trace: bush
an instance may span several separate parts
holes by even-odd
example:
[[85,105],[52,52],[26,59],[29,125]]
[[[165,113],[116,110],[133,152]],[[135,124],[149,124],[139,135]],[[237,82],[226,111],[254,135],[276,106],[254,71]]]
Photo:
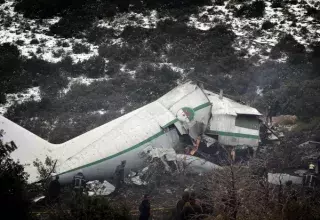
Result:
[[215,3],[215,4],[220,6],[224,6],[225,0],[216,0]]
[[91,27],[94,17],[94,15],[88,15],[86,8],[81,9],[82,12],[78,12],[75,14],[69,14],[63,17],[56,23],[51,26],[50,27],[50,33],[53,35],[57,35],[62,37],[69,38],[73,37],[80,38],[84,37],[84,36],[83,32]]
[[106,198],[102,197],[89,197],[83,196],[80,200],[74,201],[70,206],[70,212],[61,208],[56,212],[52,212],[49,217],[50,220],[58,219],[73,220],[84,220],[88,219],[97,220],[107,219],[114,220],[128,220],[132,219],[130,215],[130,212],[126,205],[121,203],[121,201],[114,204]]
[[307,6],[307,15],[310,16],[314,17],[316,20],[320,20],[320,10],[317,9],[313,7],[309,6]]
[[115,30],[102,27],[98,27],[96,26],[90,30],[89,31],[87,38],[88,42],[92,43],[99,44],[103,43],[106,39],[109,39],[114,37],[114,31]]
[[56,50],[52,52],[54,57],[57,58],[61,57],[64,53],[64,50],[63,49],[59,49],[57,50]]
[[73,53],[78,54],[85,53],[89,53],[90,51],[90,47],[80,43],[75,43],[72,48],[73,49]]
[[22,46],[24,45],[24,40],[17,40],[16,43],[17,45]]
[[248,18],[261,17],[263,17],[265,10],[266,5],[264,1],[260,0],[257,0],[250,4],[245,4],[238,10],[237,10],[235,15],[238,17],[240,17],[244,16]]
[[29,205],[30,205],[26,195],[27,175],[24,171],[24,166],[14,161],[8,156],[17,148],[13,142],[6,144],[2,141],[3,131],[0,131],[0,187],[0,207],[1,215],[9,217],[13,219],[30,219]]
[[272,28],[276,25],[275,24],[269,21],[265,21],[262,25],[262,27],[261,28],[265,30],[267,30]]
[[63,42],[62,45],[62,47],[69,47],[71,45],[67,42]]
[[88,60],[83,62],[81,65],[83,65],[84,69],[84,71],[85,75],[91,78],[95,78],[103,76],[105,73],[105,65],[106,67],[105,61],[102,57],[98,56],[94,56],[96,57],[92,57]]
[[30,42],[30,44],[39,44],[39,40],[34,38],[34,40],[33,38]]
[[292,35],[288,34],[283,37],[282,37],[276,46],[272,49],[271,53],[275,53],[275,51],[280,51],[285,52],[289,54],[305,53],[305,47],[296,41]]
[[38,47],[36,51],[37,54],[39,54],[43,52],[41,48],[42,47]]
[[20,66],[22,61],[20,56],[20,52],[17,46],[7,43],[3,43],[5,44],[0,45],[0,55],[1,53],[0,60],[0,92],[7,93],[17,91],[17,89],[24,83],[19,80],[18,80],[20,73],[21,75],[21,70]]
[[272,2],[271,7],[274,8],[279,8],[283,7],[283,1],[281,0],[272,0]]
[[6,102],[6,94],[2,92],[0,92],[0,104],[5,104]]

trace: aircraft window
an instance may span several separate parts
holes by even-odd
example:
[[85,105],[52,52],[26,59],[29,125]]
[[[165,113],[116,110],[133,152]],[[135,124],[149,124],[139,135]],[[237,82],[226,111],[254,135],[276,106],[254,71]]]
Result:
[[256,116],[252,115],[238,115],[236,118],[235,122],[235,126],[251,129],[258,130],[259,128],[259,121]]

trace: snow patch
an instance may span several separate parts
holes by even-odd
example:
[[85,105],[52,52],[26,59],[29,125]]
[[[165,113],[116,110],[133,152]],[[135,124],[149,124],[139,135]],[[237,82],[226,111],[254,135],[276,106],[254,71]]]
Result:
[[67,86],[68,87],[61,90],[63,91],[60,91],[60,94],[63,95],[67,94],[71,89],[74,84],[78,84],[87,85],[87,86],[94,82],[99,82],[109,80],[109,77],[107,76],[99,78],[90,78],[82,76],[78,77],[71,78],[73,77],[68,77],[69,82]]
[[41,101],[40,91],[39,87],[35,87],[27,89],[25,91],[17,93],[6,94],[6,100],[7,100],[6,104],[2,105],[0,105],[0,114],[5,114],[10,107],[15,104],[20,104],[24,102],[31,101]]
[[[93,56],[98,55],[98,47],[83,40],[79,39],[74,39],[58,38],[55,36],[50,36],[46,35],[51,25],[58,22],[61,18],[59,17],[55,17],[51,19],[43,19],[41,23],[35,20],[24,18],[23,15],[14,11],[14,2],[8,1],[0,6],[0,11],[3,15],[0,19],[5,25],[0,25],[0,44],[7,43],[15,44],[18,48],[23,56],[27,58],[35,57],[54,63],[61,61],[62,58],[68,55],[72,57],[75,62],[86,60]],[[73,54],[72,46],[78,42],[87,46],[91,49],[88,54],[83,53],[81,54]],[[65,42],[64,47],[57,42]],[[16,42],[20,40],[20,44]]]
[[[233,47],[238,51],[247,51],[245,58],[250,58],[257,55],[258,59],[257,64],[261,64],[270,59],[269,55],[265,53],[263,55],[260,51],[267,51],[268,54],[272,47],[276,45],[281,37],[285,34],[290,34],[301,44],[307,47],[307,50],[310,50],[309,45],[310,41],[316,41],[320,39],[320,22],[314,22],[313,18],[307,15],[306,7],[302,5],[300,0],[298,4],[287,4],[282,8],[271,8],[272,3],[271,0],[265,0],[266,5],[264,18],[255,18],[235,17],[234,14],[233,9],[225,7],[231,2],[229,1],[225,2],[224,6],[213,6],[213,5],[201,7],[199,13],[191,15],[189,19],[188,25],[204,31],[208,30],[219,24],[225,24],[230,26],[232,30],[237,36],[234,42]],[[275,24],[273,28],[266,30],[261,29],[262,25],[265,21],[269,21]],[[285,56],[278,60],[278,62],[286,62]],[[298,22],[295,22],[289,17],[293,17]],[[310,1],[307,1],[309,5],[314,7]],[[302,28],[307,29],[307,32],[301,31]],[[236,4],[235,7],[239,8],[241,4]]]
[[152,28],[156,28],[158,22],[164,20],[169,19],[169,17],[159,18],[158,12],[155,10],[151,10],[153,11],[148,11],[147,14],[137,13],[134,12],[117,14],[113,19],[107,18],[108,19],[99,20],[98,25],[98,27],[103,27],[113,29],[116,31],[116,34],[121,34],[121,33],[127,26],[140,27],[148,29]]
[[108,112],[104,109],[100,109],[100,110],[90,112],[90,114],[96,114],[103,115],[107,113]]

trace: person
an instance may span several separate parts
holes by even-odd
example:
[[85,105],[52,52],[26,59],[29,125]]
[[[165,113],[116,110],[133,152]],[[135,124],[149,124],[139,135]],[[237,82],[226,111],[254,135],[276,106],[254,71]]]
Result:
[[314,173],[315,171],[315,166],[312,162],[310,163],[309,164],[309,172]]
[[78,172],[74,177],[73,179],[73,183],[74,191],[75,191],[77,196],[82,195],[86,185],[86,182],[85,177],[82,172]]
[[139,211],[140,213],[139,220],[147,220],[149,219],[151,215],[151,211],[150,198],[148,194],[145,194],[143,200],[139,206]]
[[176,219],[178,220],[183,219],[182,212],[183,209],[186,203],[189,202],[190,195],[189,192],[184,192],[181,199],[177,202],[176,209]]
[[185,204],[181,213],[181,219],[185,219],[188,220],[194,218],[198,215],[202,214],[203,212],[201,206],[197,204],[195,194],[194,194],[190,196],[189,202],[185,203]]
[[125,160],[121,162],[121,164],[116,167],[115,174],[115,192],[118,192],[124,182],[124,172],[126,164],[126,161]]
[[320,155],[317,159],[317,173],[319,176],[320,172]]
[[48,189],[48,193],[50,202],[58,202],[61,189],[61,186],[59,180],[59,176],[57,176],[56,175],[55,180],[52,180],[49,185]]

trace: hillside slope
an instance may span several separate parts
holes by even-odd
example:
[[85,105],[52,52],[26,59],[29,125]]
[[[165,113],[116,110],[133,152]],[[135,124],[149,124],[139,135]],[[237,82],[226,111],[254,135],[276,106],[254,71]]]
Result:
[[114,1],[82,0],[75,3],[70,0],[41,1],[31,0],[7,0],[0,4],[0,96],[0,112],[7,117],[33,132],[54,143],[60,143],[135,109],[157,98],[184,80],[190,79],[202,81],[207,89],[214,91],[221,89],[264,112],[267,107],[271,106],[274,114],[295,114],[308,123],[320,115],[317,107],[320,103],[320,4],[316,1],[283,1],[217,0],[212,2],[208,0],[158,1],[147,0],[139,1]]

